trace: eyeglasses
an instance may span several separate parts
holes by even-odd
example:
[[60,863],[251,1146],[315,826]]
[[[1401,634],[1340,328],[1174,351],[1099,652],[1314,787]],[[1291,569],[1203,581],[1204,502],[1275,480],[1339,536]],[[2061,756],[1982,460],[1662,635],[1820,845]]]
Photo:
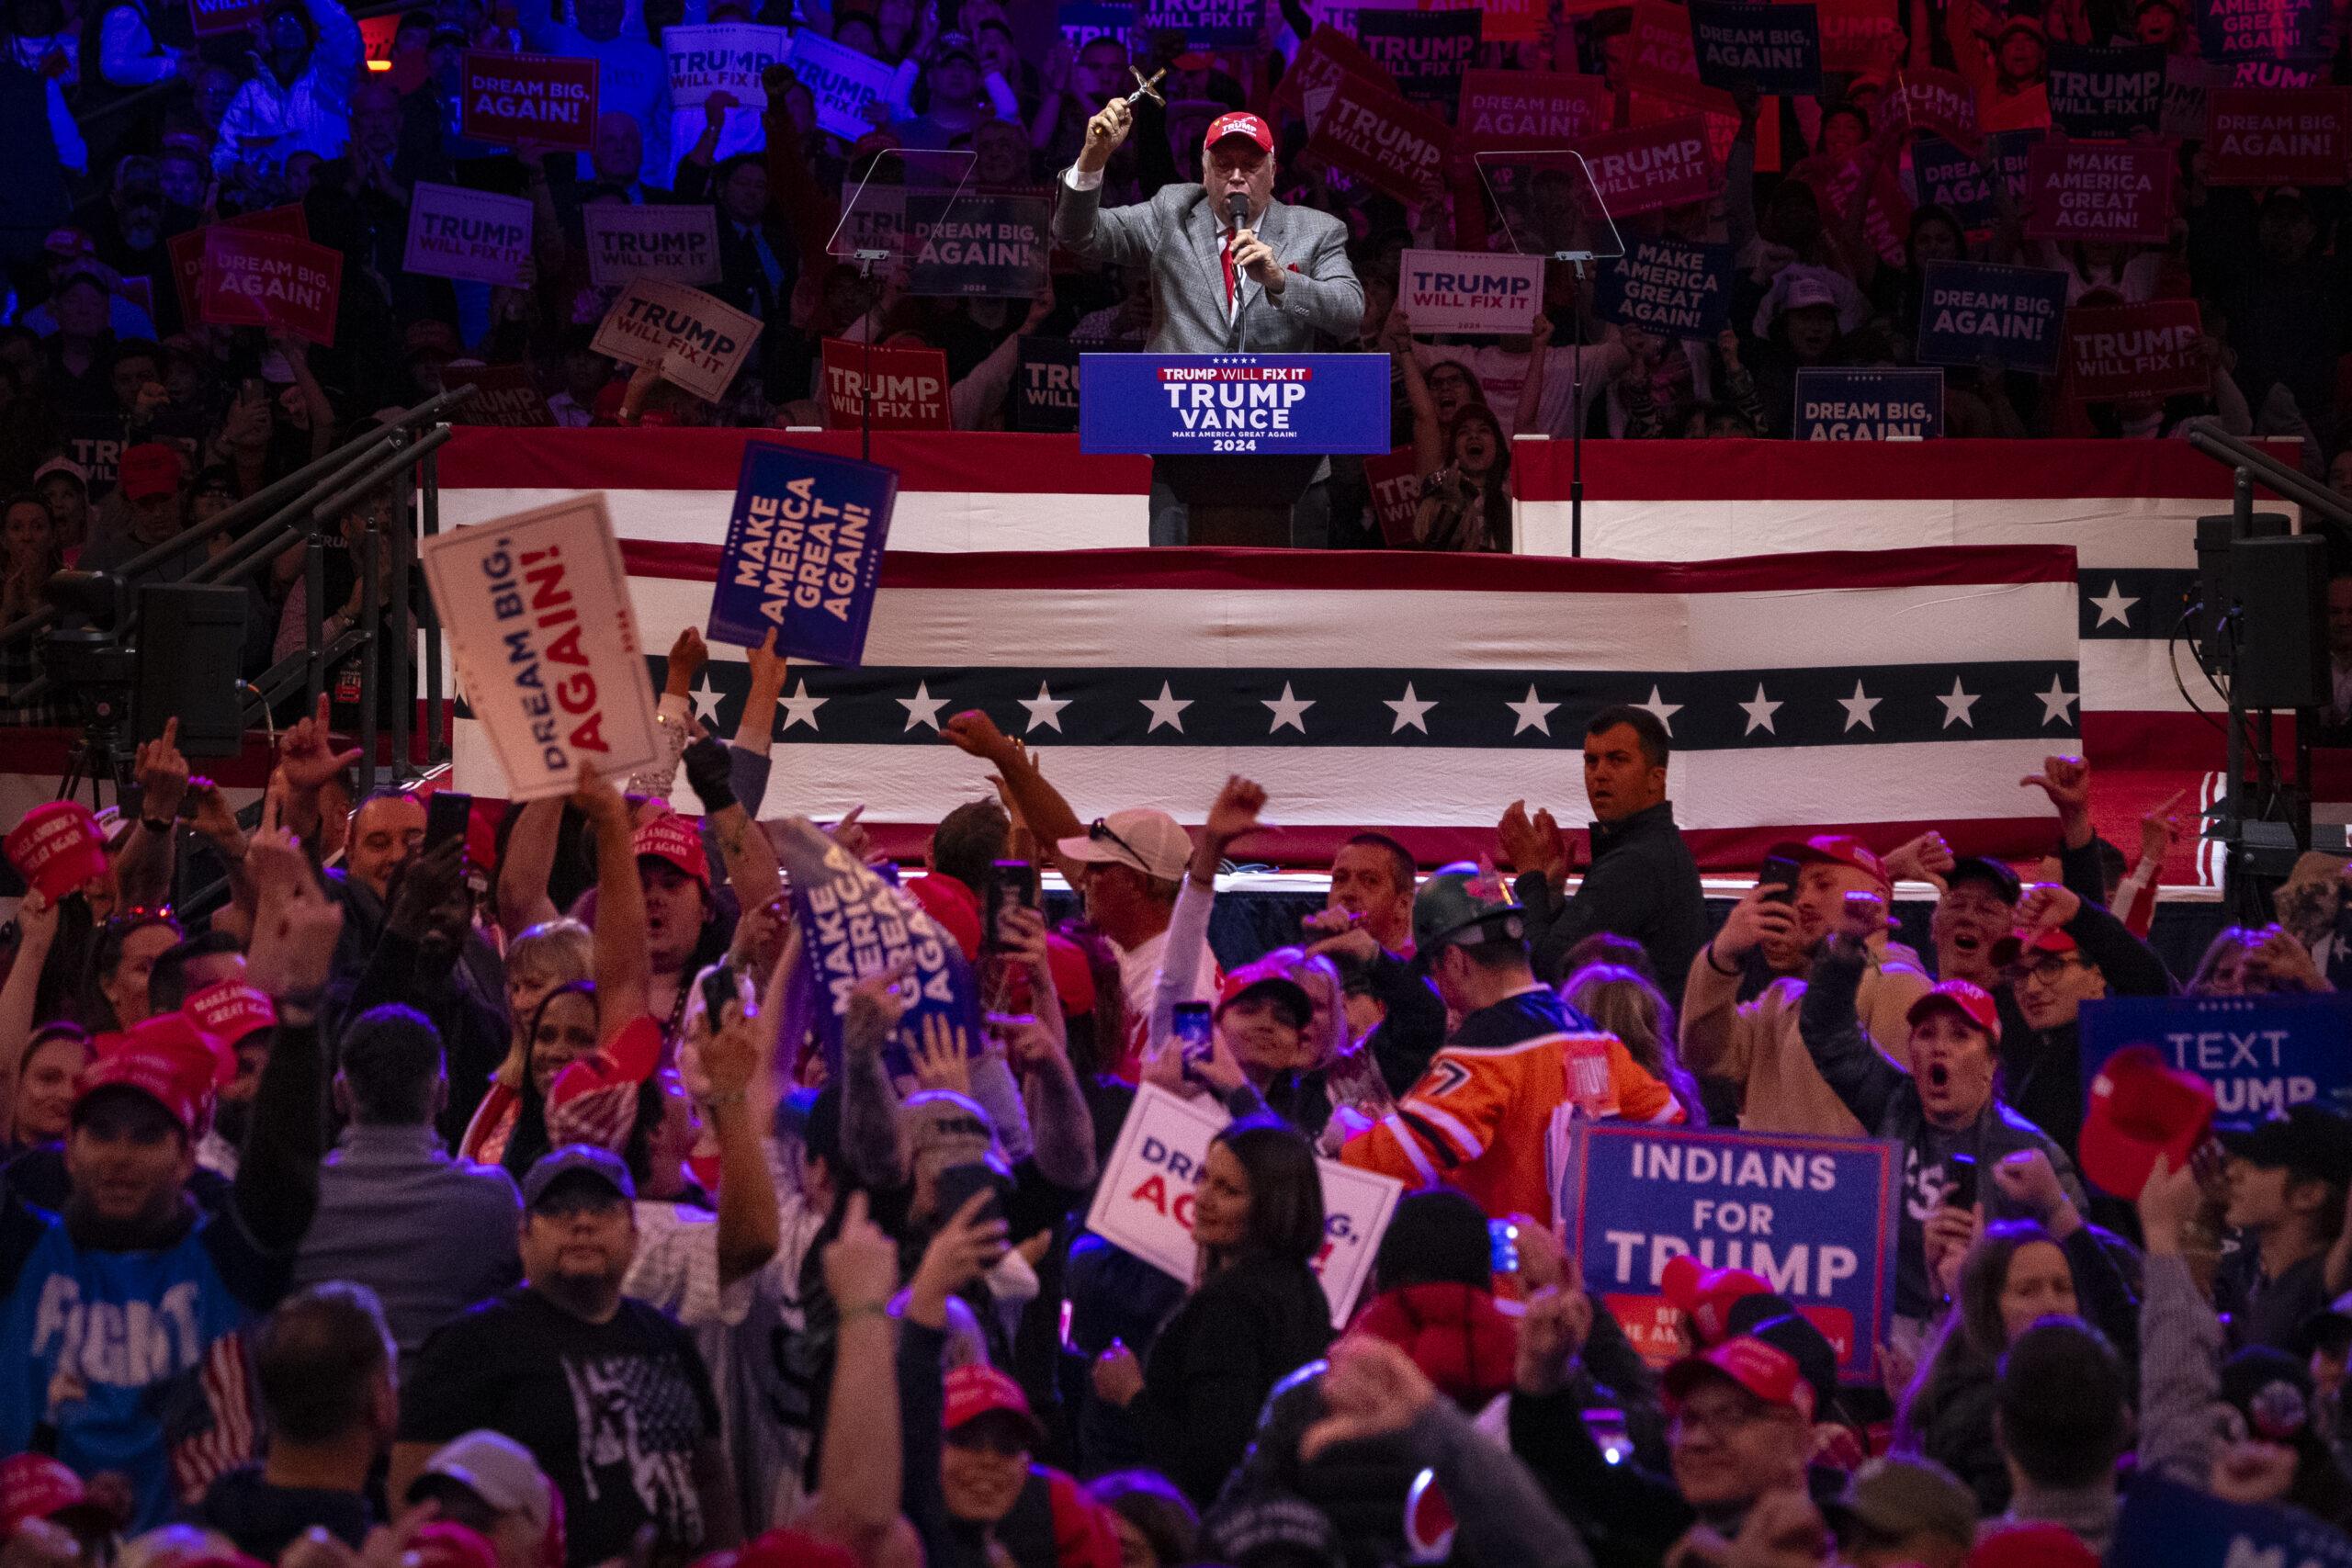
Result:
[[1724,1404],[1711,1410],[1700,1411],[1685,1406],[1676,1410],[1669,1418],[1668,1434],[1670,1441],[1680,1441],[1684,1436],[1704,1434],[1719,1438],[1728,1438],[1746,1428],[1770,1417],[1773,1411],[1750,1400],[1743,1399]]
[[2081,961],[2075,955],[2047,958],[2030,964],[2013,964],[2011,972],[2018,982],[2033,981],[2046,987],[2053,987],[2061,983],[2069,969],[2078,965]]
[[1107,840],[1131,856],[1138,865],[1144,863],[1144,856],[1109,827],[1105,819],[1098,818],[1089,826],[1088,834],[1089,840],[1096,842]]

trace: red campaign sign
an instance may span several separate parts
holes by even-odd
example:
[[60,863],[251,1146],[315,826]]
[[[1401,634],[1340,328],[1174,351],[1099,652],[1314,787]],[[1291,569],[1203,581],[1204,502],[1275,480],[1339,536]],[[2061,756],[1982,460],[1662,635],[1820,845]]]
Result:
[[204,285],[199,319],[211,324],[254,325],[287,331],[324,347],[334,344],[342,257],[338,252],[290,235],[216,225],[205,231]]
[[[205,272],[205,237],[209,230],[198,227],[173,237],[165,243],[184,319],[192,322],[202,320]],[[308,239],[307,221],[300,205],[290,205],[253,213],[219,219],[214,226],[248,229]],[[259,324],[258,315],[232,324]]]
[[1894,0],[1815,0],[1821,34],[1822,62],[1824,71],[1859,73],[1874,68],[1881,63],[1885,44],[1898,30]]
[[1393,74],[1366,53],[1352,38],[1326,23],[1316,27],[1296,54],[1272,97],[1276,107],[1303,114],[1306,90],[1338,86],[1341,81],[1351,77],[1375,85],[1392,94],[1398,92]]
[[2205,150],[2209,185],[2341,186],[2347,182],[2347,158],[2352,158],[2352,88],[2213,88],[2209,94]]
[[2211,386],[2211,368],[2202,363],[2199,344],[2202,334],[2200,312],[2197,301],[2166,299],[2114,308],[2070,309],[2066,315],[2064,367],[2072,395],[2085,402],[2201,393]]
[[1382,190],[1408,203],[1419,200],[1453,150],[1453,130],[1439,118],[1416,108],[1401,97],[1378,93],[1363,81],[1348,77],[1333,89],[1310,138],[1309,150],[1340,168],[1359,175]]
[[1736,115],[1737,107],[1728,92],[1703,85],[1700,80],[1689,12],[1684,6],[1663,0],[1636,0],[1627,50],[1627,80],[1632,85],[1672,99],[1680,104]]
[[1979,145],[1974,92],[1959,75],[1949,72],[1925,68],[1899,72],[1873,111],[1873,128],[1880,135],[1912,130],[1926,130],[1973,154]]
[[1481,39],[1486,43],[1533,41],[1541,38],[1547,7],[1539,0],[1419,0],[1420,10],[1479,9],[1483,13]]
[[946,431],[953,428],[945,355],[942,349],[874,346],[827,337],[821,348],[830,427],[852,430],[862,428],[868,414],[865,400],[865,376],[873,378],[872,429]]
[[505,146],[531,143],[552,150],[593,151],[598,107],[598,63],[595,60],[541,55],[494,53],[469,50],[464,53],[461,69],[462,106],[460,133],[466,137]]
[[1455,128],[1459,149],[1466,152],[1549,151],[1610,128],[1613,102],[1604,78],[1569,73],[1540,73],[1501,70],[1471,70],[1464,73]]
[[[1689,1354],[1684,1333],[1685,1314],[1663,1295],[1607,1292],[1601,1303],[1616,1320],[1632,1348],[1652,1367],[1664,1368]],[[1797,1311],[1828,1340],[1841,1368],[1849,1364],[1853,1357],[1855,1337],[1853,1314],[1841,1307],[1797,1303]]]
[[459,406],[452,416],[454,423],[507,428],[552,428],[559,423],[526,365],[506,365],[444,367],[443,383],[447,390],[469,384],[480,388],[475,397]]
[[[1903,265],[1903,245],[1910,233],[1911,204],[1891,157],[1876,157],[1870,161],[1870,189],[1863,197],[1863,234],[1881,259],[1890,265]],[[1862,189],[1865,161],[1860,152],[1849,152],[1833,163],[1826,157],[1809,157],[1796,174],[1813,190],[1826,214],[1823,228],[1846,221],[1857,190]]]
[[1894,159],[1866,159],[1858,152],[1833,163],[1823,157],[1807,161],[1799,176],[1814,191],[1834,220],[1842,224],[1861,185],[1866,165],[1871,174],[1863,217],[1864,232],[1877,254],[1893,265],[1902,265],[1913,207],[1904,192]]
[[2173,154],[2167,146],[2107,141],[2046,141],[2034,146],[2029,154],[2027,189],[2030,208],[2025,230],[2028,237],[2162,243],[2168,239]]
[[[1781,169],[1779,99],[1771,95],[1759,97],[1756,139],[1755,169],[1759,173],[1779,173]],[[1680,118],[1693,112],[1693,105],[1634,89],[1629,96],[1627,125],[1641,126]],[[1726,164],[1737,136],[1741,118],[1736,112],[1719,112],[1710,109],[1702,111],[1711,154],[1720,167]]]
[[1363,463],[1371,506],[1385,545],[1391,548],[1415,548],[1415,521],[1420,489],[1415,451],[1408,446],[1395,449],[1386,456],[1367,457]]
[[1611,215],[1623,216],[1710,198],[1720,184],[1719,170],[1709,151],[1705,127],[1698,115],[1689,114],[1677,118],[1632,127],[1586,139],[1575,150],[1584,157],[1603,203]]
[[247,32],[264,10],[263,0],[187,0],[193,33],[199,38]]

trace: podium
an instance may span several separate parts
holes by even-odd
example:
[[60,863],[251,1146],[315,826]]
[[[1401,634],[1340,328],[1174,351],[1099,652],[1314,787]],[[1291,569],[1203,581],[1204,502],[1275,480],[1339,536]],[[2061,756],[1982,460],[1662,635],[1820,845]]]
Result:
[[1088,354],[1080,355],[1080,426],[1081,452],[1152,455],[1155,483],[1165,483],[1190,512],[1187,541],[1200,546],[1288,547],[1293,509],[1330,455],[1385,455],[1389,450],[1389,367],[1385,355],[1209,355]]
[[1288,547],[1292,542],[1292,512],[1325,461],[1322,454],[1260,456],[1236,455],[1173,454],[1155,457],[1154,480],[1167,483],[1189,510],[1188,544],[1225,547]]

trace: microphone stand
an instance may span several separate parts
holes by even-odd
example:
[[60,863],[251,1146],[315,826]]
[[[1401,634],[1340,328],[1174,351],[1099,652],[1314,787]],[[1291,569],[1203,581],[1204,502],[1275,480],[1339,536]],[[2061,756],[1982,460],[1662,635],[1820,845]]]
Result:
[[1591,251],[1556,252],[1553,259],[1570,263],[1577,281],[1574,310],[1574,357],[1572,361],[1572,398],[1571,547],[1571,557],[1581,557],[1581,512],[1584,486],[1580,452],[1587,414],[1581,372],[1586,321],[1584,299],[1585,265],[1597,259]]
[[[874,387],[871,367],[871,357],[876,326],[876,315],[878,309],[878,293],[870,298],[866,317],[867,331],[863,346],[861,447],[861,461],[870,463]],[[889,252],[883,250],[863,249],[854,253],[863,282],[871,283],[875,262],[888,258]]]

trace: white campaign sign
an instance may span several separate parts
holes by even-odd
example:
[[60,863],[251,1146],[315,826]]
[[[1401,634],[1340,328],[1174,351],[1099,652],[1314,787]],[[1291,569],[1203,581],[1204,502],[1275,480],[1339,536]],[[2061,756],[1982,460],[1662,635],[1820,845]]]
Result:
[[1446,333],[1517,334],[1530,333],[1533,316],[1543,301],[1544,258],[1501,254],[1408,249],[1400,260],[1399,301],[1416,335]]
[[571,793],[584,762],[615,786],[662,756],[654,703],[620,556],[601,491],[429,537],[420,547],[421,561],[465,699],[507,776],[510,798],[525,801]]
[[[1190,1232],[1193,1195],[1210,1144],[1230,1120],[1214,1100],[1189,1100],[1148,1083],[1140,1087],[1099,1183],[1087,1228],[1188,1285],[1194,1280],[1196,1250]],[[1396,1179],[1317,1158],[1326,1215],[1324,1247],[1313,1264],[1331,1306],[1334,1327],[1344,1328],[1370,1273],[1379,1241],[1405,1189]]]
[[888,101],[896,68],[803,28],[792,39],[787,59],[799,81],[810,90],[815,101],[819,126],[823,131],[855,141],[875,129],[860,109],[869,100]]
[[617,288],[641,274],[691,286],[721,281],[715,208],[706,204],[628,204],[598,201],[582,209],[593,286]]
[[413,186],[403,265],[408,272],[508,286],[519,284],[522,265],[530,256],[533,230],[533,205],[526,199],[421,181]]

